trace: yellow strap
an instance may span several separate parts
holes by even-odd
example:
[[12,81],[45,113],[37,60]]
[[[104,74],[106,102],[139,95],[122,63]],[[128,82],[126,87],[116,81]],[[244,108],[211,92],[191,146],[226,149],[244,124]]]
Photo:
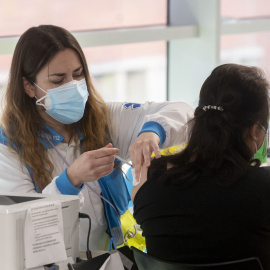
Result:
[[[185,149],[188,143],[185,143],[180,145],[169,147],[171,148],[167,148],[160,151],[161,155],[169,155],[178,153]],[[152,157],[156,156],[155,155],[153,152]]]
[[145,239],[141,234],[141,233],[137,231],[136,227],[137,223],[133,216],[128,209],[122,216],[121,214],[121,221],[123,233],[124,237],[126,240],[123,245],[116,247],[119,248],[125,246],[129,246],[129,247],[133,246],[143,251],[146,249]]

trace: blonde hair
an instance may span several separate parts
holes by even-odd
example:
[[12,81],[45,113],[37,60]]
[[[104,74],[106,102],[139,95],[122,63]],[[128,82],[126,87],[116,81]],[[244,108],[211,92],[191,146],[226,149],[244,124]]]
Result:
[[85,112],[83,118],[75,124],[69,126],[73,135],[78,127],[84,138],[82,149],[83,152],[96,149],[102,146],[109,141],[108,132],[108,128],[110,127],[107,106],[92,84],[85,58],[81,48],[79,44],[70,32],[60,27],[49,25],[42,25],[37,27],[33,27],[27,30],[20,38],[16,46],[12,61],[9,80],[5,97],[5,105],[2,117],[2,123],[6,137],[8,138],[8,147],[12,152],[17,154],[22,164],[26,164],[33,172],[34,181],[40,191],[50,183],[54,167],[48,156],[48,152],[40,141],[40,135],[46,131],[45,123],[39,114],[37,110],[34,98],[30,98],[24,91],[23,82],[23,76],[30,82],[36,82],[36,74],[60,51],[69,48],[76,52],[82,64],[89,93],[89,97],[85,107]]

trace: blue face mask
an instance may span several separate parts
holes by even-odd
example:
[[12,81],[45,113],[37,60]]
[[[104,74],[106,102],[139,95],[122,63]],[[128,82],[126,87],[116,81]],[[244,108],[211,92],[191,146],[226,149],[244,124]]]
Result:
[[[78,81],[74,80],[66,84],[60,86],[56,88],[50,89],[47,92],[35,84],[37,87],[46,93],[46,95],[36,101],[36,104],[42,106],[46,109],[46,113],[56,120],[64,124],[69,124],[74,123],[78,121],[83,117],[85,106],[87,100],[89,95],[85,79]],[[44,99],[44,104],[40,102]]]

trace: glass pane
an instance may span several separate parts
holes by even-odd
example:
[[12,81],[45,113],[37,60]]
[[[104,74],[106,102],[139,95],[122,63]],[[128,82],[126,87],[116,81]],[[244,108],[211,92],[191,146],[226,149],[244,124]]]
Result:
[[70,31],[74,31],[111,28],[130,27],[152,25],[163,25],[167,23],[167,0],[138,0],[134,1],[120,0],[70,0],[61,1],[49,0],[44,1],[30,0],[0,0],[0,36],[21,35],[27,29],[33,26],[43,24],[52,24],[64,27]]
[[225,18],[241,18],[260,17],[270,17],[270,1],[268,0],[222,0],[221,3],[221,16]]
[[221,41],[221,62],[224,63],[229,63],[229,62],[247,65],[253,65],[258,66],[264,69],[269,76],[270,68],[270,45],[269,43],[270,33],[255,33],[253,34],[247,34],[222,36]]
[[[162,101],[166,100],[166,41],[162,42],[157,42],[141,43],[122,45],[98,47],[84,48],[85,55],[89,66],[90,73],[96,88],[102,95],[106,101],[130,101],[135,102],[156,101]],[[12,55],[0,55],[0,97],[6,88]]]
[[166,100],[166,41],[161,42],[156,42],[129,44],[121,45],[98,47],[83,48],[88,62],[90,73],[93,79],[96,89],[99,90],[106,101],[130,101],[135,102],[156,101],[162,101]]
[[10,66],[11,66],[12,55],[0,55],[0,113],[1,115],[2,107],[3,103],[2,105],[4,91],[6,88],[8,80]]

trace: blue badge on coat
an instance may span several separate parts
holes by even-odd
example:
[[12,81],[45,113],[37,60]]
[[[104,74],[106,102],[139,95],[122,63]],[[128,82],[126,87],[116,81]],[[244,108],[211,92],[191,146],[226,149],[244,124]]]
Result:
[[141,104],[137,103],[126,103],[123,105],[126,109],[131,108],[131,110],[141,107]]

